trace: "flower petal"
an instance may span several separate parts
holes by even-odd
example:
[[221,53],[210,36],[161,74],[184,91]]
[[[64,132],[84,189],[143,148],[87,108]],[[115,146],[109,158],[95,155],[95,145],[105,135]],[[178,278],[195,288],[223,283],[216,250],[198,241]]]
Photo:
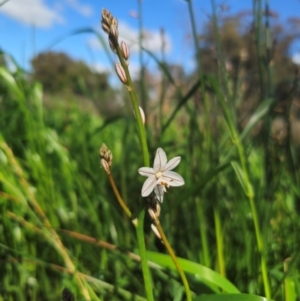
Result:
[[154,189],[154,192],[156,197],[158,201],[162,203],[163,202],[164,192],[164,187],[160,185],[156,185]]
[[155,156],[153,168],[155,172],[161,171],[163,167],[164,167],[167,162],[167,158],[166,154],[162,148],[158,148]]
[[154,175],[153,176],[149,176],[147,180],[144,183],[142,189],[142,195],[143,197],[147,197],[153,190],[156,185],[156,179]]
[[139,168],[138,173],[139,171],[140,175],[149,177],[150,176],[154,176],[155,172],[154,172],[153,168],[147,167],[141,167],[143,168]]
[[164,166],[162,171],[164,172],[165,171],[174,169],[180,162],[181,161],[181,157],[179,156],[177,157],[176,157],[172,159]]
[[162,181],[164,181],[165,180],[168,185],[173,186],[181,186],[185,184],[185,182],[183,178],[178,173],[171,171],[165,171],[164,173],[163,171]]

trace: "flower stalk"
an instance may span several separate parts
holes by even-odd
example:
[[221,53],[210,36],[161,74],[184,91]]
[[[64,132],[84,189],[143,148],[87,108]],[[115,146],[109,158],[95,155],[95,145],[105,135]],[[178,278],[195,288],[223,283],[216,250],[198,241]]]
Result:
[[[185,289],[186,295],[188,301],[192,301],[189,285],[186,277],[180,265],[172,248],[167,239],[159,220],[161,209],[160,204],[163,200],[163,195],[167,187],[174,186],[181,186],[185,183],[183,178],[177,173],[172,170],[180,164],[181,157],[175,157],[168,162],[166,154],[162,148],[158,148],[155,156],[153,168],[145,167],[140,168],[138,173],[149,178],[144,182],[142,189],[142,196],[147,197],[148,212],[154,223],[151,227],[154,233],[164,244],[175,265],[182,280]],[[154,196],[149,196],[152,192],[154,190]]]
[[112,165],[112,161],[113,157],[112,153],[107,147],[104,143],[103,143],[100,149],[101,165],[107,174],[112,188],[115,195],[119,204],[129,218],[131,218],[132,214],[130,210],[122,198],[118,190],[114,180],[111,172],[110,167]]
[[111,173],[107,175],[109,176],[108,177],[112,188],[119,204],[129,218],[133,217],[131,212],[123,200],[117,188],[114,180]]
[[[157,230],[161,240],[164,244],[175,265],[178,272],[180,276],[185,289],[185,290],[187,301],[192,301],[192,298],[191,293],[187,279],[184,272],[181,267],[173,250],[169,242],[168,241],[166,236],[160,223],[159,218],[160,210],[148,209],[149,213],[155,225],[155,227],[154,234],[156,230]],[[159,203],[158,206],[160,208]]]
[[[129,63],[129,50],[125,42],[121,42],[121,47],[118,42],[118,25],[117,21],[105,8],[102,12],[102,28],[108,34],[110,47],[118,56],[120,62],[115,65],[116,72],[120,80],[127,89],[130,96],[137,123],[141,147],[143,153],[144,163],[144,167],[139,169],[139,173],[144,176],[148,177],[143,186],[142,191],[142,196],[147,198],[154,189],[155,197],[155,208],[149,208],[148,210],[156,225],[151,227],[155,234],[160,237],[165,244],[168,251],[180,275],[186,291],[187,300],[192,301],[191,294],[187,280],[165,235],[158,219],[160,211],[160,206],[157,200],[162,202],[164,193],[167,187],[174,186],[180,186],[184,184],[183,178],[178,174],[172,171],[180,162],[181,158],[176,157],[167,162],[167,158],[165,152],[160,148],[157,149],[153,168],[149,168],[150,162],[146,134],[144,126],[145,122],[145,117],[140,109],[128,67]],[[138,222],[136,228],[140,253],[143,274],[147,299],[150,301],[154,301],[152,287],[152,281],[150,276],[146,254],[145,242],[143,225],[144,221],[145,210],[141,210],[138,217]],[[119,203],[128,216],[131,217],[131,213],[119,194],[109,169],[107,170],[107,164],[102,163],[103,168],[107,173],[111,184]]]
[[[118,56],[121,65],[125,74],[127,80],[126,83],[122,82],[127,89],[130,97],[136,118],[140,142],[141,148],[142,149],[144,166],[150,166],[150,161],[147,142],[146,138],[146,134],[143,122],[134,88],[128,67],[128,60],[126,60],[127,55],[129,59],[129,52],[128,47],[122,46],[122,51],[118,42],[118,36],[115,40],[110,37],[111,32],[110,27],[113,25],[117,27],[117,21],[107,10],[103,9],[102,12],[102,18],[101,22],[103,30],[109,35],[109,43],[111,48]],[[148,301],[154,301],[152,285],[152,282],[149,269],[147,260],[145,243],[144,230],[144,219],[145,211],[146,210],[142,209],[138,216],[138,221],[136,226],[136,230],[141,260],[142,269],[144,281],[146,295]],[[125,52],[128,50],[128,53]]]

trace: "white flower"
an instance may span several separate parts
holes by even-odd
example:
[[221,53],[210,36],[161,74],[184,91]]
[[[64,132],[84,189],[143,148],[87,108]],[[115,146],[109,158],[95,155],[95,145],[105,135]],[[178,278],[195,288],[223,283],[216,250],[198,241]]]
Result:
[[153,168],[147,167],[142,167],[137,171],[143,176],[149,177],[144,183],[142,189],[142,196],[145,197],[149,196],[154,189],[156,196],[161,203],[163,200],[163,195],[166,190],[165,186],[166,187],[173,186],[181,186],[185,184],[184,180],[178,173],[171,171],[173,169],[180,163],[181,157],[176,157],[167,162],[167,157],[165,153],[162,148],[157,148],[156,155],[154,160],[154,164]]

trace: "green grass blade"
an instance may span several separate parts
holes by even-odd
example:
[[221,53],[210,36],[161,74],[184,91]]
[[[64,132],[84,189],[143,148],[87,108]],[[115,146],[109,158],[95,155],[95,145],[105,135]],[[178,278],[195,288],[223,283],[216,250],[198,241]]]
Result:
[[257,123],[260,120],[268,113],[271,107],[274,102],[274,99],[272,98],[267,98],[260,104],[250,119],[240,136],[241,141],[242,140],[248,135],[251,130]]
[[[216,286],[229,293],[239,293],[239,291],[230,281],[223,277],[218,273],[204,266],[188,260],[180,258],[177,258],[183,270],[194,275],[202,281],[211,286],[214,291],[214,287]],[[147,254],[148,260],[152,261],[166,268],[176,270],[172,260],[170,256],[163,254],[148,251]]]
[[18,86],[14,78],[8,71],[8,70],[2,67],[0,67],[0,77],[1,81],[5,83],[7,87],[7,88],[10,92],[13,95],[18,99],[22,99],[23,101],[23,97],[24,95]]
[[266,301],[271,300],[266,298],[254,295],[240,294],[225,294],[223,295],[205,295],[192,299],[195,301]]

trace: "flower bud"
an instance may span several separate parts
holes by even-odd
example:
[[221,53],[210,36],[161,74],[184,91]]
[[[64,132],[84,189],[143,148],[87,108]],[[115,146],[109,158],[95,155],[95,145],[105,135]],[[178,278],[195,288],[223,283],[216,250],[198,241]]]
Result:
[[162,240],[162,239],[158,230],[156,226],[152,224],[151,223],[151,228],[154,233],[158,239]]
[[105,156],[106,152],[107,154],[108,149],[105,143],[103,143],[100,149],[100,156],[103,156],[101,157]]
[[134,225],[135,226],[139,225],[138,224],[138,219],[136,218],[132,220],[132,222]]
[[112,51],[116,53],[117,52],[116,48],[115,44],[116,46],[116,42],[114,38],[110,35],[109,36],[109,45]]
[[145,114],[142,108],[140,106],[139,108],[139,112],[140,110],[141,118],[144,125],[145,123]]
[[116,51],[116,47],[118,43],[118,38],[119,34],[118,29],[118,23],[117,19],[112,16],[110,12],[105,9],[103,9],[102,12],[102,17],[101,22],[102,28],[109,36],[109,41],[110,47],[115,53]]
[[102,18],[101,20],[102,28],[105,32],[109,34],[110,30],[110,27],[112,23],[113,18],[110,12],[105,9],[102,9]]
[[112,17],[111,24],[111,25],[116,27],[117,29],[118,27],[118,20],[114,17]]
[[148,212],[151,218],[156,222],[158,222],[159,216],[160,216],[161,208],[159,204],[159,203],[156,202],[155,210],[154,208],[148,208]]
[[161,212],[161,207],[159,203],[157,201],[156,206],[156,216],[159,217]]
[[[144,125],[145,123],[145,114],[142,108],[139,106],[139,110],[141,115],[141,118]],[[136,118],[135,112],[134,110],[133,112]]]
[[101,159],[101,165],[105,171],[109,176],[110,172],[111,174],[108,162],[104,159]]
[[120,80],[123,84],[127,84],[127,79],[126,74],[123,67],[122,68],[121,64],[117,63],[115,65],[115,69],[118,76]]
[[121,43],[121,51],[124,59],[127,61],[129,58],[130,53],[127,45],[123,40]]
[[[100,149],[100,155],[105,162],[109,165],[107,166],[111,166],[112,164],[113,157],[112,153],[107,147],[104,143],[103,143]],[[104,163],[101,162],[102,167]]]
[[106,23],[102,22],[101,25],[104,32],[109,33],[110,29],[108,25]]
[[115,40],[117,42],[119,34],[118,29],[116,25],[111,25],[110,29],[109,36],[112,36]]
[[153,221],[154,219],[154,221],[158,219],[157,218],[156,214],[153,209],[149,208],[148,211],[149,214]]

